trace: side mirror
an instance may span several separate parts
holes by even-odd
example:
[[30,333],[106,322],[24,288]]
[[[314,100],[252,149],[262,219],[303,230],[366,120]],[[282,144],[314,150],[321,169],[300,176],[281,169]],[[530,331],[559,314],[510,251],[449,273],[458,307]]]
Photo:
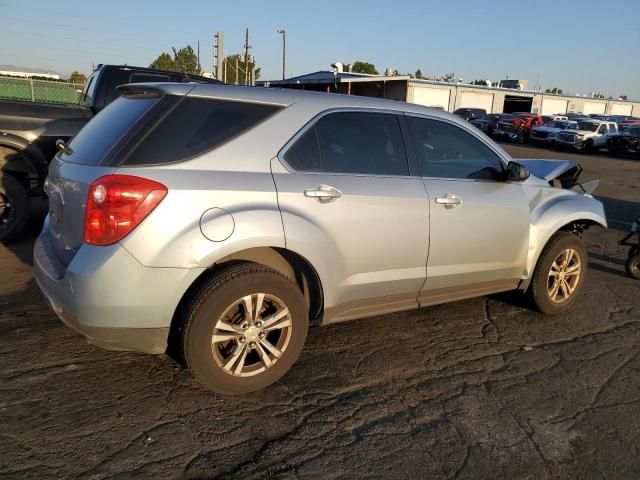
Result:
[[514,161],[510,161],[507,166],[506,175],[506,181],[522,182],[526,180],[530,176],[530,172],[522,165]]

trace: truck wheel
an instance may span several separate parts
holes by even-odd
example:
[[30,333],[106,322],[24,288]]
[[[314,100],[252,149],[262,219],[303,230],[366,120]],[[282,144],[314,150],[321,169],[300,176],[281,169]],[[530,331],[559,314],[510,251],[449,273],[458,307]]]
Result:
[[625,264],[626,271],[632,278],[640,280],[640,248],[633,248],[629,253],[628,259]]
[[579,237],[567,232],[558,232],[551,239],[544,248],[538,260],[532,279],[530,287],[530,294],[534,303],[539,310],[546,314],[554,314],[562,312],[572,306],[581,292],[586,274],[588,261],[586,249],[583,242]]
[[219,393],[231,395],[249,393],[269,386],[285,374],[297,359],[304,345],[308,328],[308,312],[303,294],[295,284],[278,272],[268,267],[249,262],[240,262],[224,268],[206,281],[187,303],[181,335],[182,354],[187,366],[197,380],[205,387]]
[[584,143],[583,148],[583,152],[586,153],[593,153],[594,149],[594,145],[593,140],[589,139]]
[[9,174],[0,172],[0,242],[5,243],[10,243],[20,238],[29,223],[31,212],[30,198],[27,189],[15,177]]

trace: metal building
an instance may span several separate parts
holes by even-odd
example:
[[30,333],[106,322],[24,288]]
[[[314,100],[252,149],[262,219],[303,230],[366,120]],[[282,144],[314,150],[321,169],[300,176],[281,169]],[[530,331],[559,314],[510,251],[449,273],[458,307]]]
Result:
[[551,114],[571,112],[640,116],[640,102],[604,99],[543,93],[533,91],[438,82],[416,79],[406,76],[371,75],[343,72],[320,71],[278,81],[258,81],[257,85],[263,86],[311,90],[394,99],[443,109],[449,111],[464,107],[484,108],[488,113],[531,112],[545,114]]

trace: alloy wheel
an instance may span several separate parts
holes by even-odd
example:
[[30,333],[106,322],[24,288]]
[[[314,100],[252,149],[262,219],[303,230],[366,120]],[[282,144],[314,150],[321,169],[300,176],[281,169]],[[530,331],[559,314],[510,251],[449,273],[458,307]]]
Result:
[[570,248],[561,252],[554,261],[551,266],[548,276],[547,288],[550,300],[555,303],[561,303],[567,301],[575,291],[578,285],[582,271],[582,266],[579,254],[576,250]]
[[216,362],[227,374],[238,377],[249,377],[261,373],[270,368],[281,358],[287,347],[291,338],[292,330],[291,314],[283,301],[274,295],[262,293],[256,293],[240,298],[227,307],[215,324],[211,340],[213,357]]

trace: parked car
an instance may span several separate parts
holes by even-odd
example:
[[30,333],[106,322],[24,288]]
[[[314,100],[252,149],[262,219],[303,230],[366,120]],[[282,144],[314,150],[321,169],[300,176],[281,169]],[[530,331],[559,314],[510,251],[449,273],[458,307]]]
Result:
[[78,105],[62,105],[13,100],[0,100],[0,167],[0,242],[10,242],[19,239],[29,221],[31,209],[31,198],[43,195],[43,186],[50,160],[56,152],[56,139],[67,140],[77,133],[92,117],[118,97],[116,88],[121,84],[165,81],[180,82],[221,83],[212,79],[168,71],[118,65],[99,65],[86,82]]
[[507,114],[488,114],[481,118],[471,120],[470,123],[482,131],[489,136],[493,135],[493,131],[501,118],[508,118],[513,117],[513,115]]
[[538,126],[533,127],[531,132],[530,139],[533,142],[539,142],[549,144],[553,144],[555,140],[555,135],[560,131],[568,129],[569,130],[577,128],[577,122],[565,120],[558,120]]
[[627,130],[628,128],[633,126],[640,125],[640,119],[633,118],[625,120],[619,123],[618,124],[618,128],[620,132]]
[[607,138],[618,133],[617,123],[605,121],[589,119],[590,120],[579,120],[576,129],[560,131],[555,135],[555,145],[561,148],[566,147],[584,152],[591,152],[607,146]]
[[566,115],[568,120],[574,120],[587,119],[590,117],[589,116],[580,112],[568,112]]
[[624,131],[616,135],[611,135],[607,140],[607,146],[609,155],[620,157],[625,157],[637,159],[640,159],[640,124],[630,126]]
[[119,87],[123,95],[93,119],[51,162],[47,184],[51,209],[34,248],[35,277],[59,318],[99,347],[163,354],[169,346],[205,387],[230,395],[249,392],[271,385],[290,368],[303,348],[309,323],[327,324],[514,289],[529,293],[538,309],[551,315],[571,307],[582,290],[588,259],[579,232],[593,224],[607,225],[601,202],[575,189],[581,167],[572,161],[514,161],[494,142],[459,117],[417,105],[395,101],[294,90],[208,85],[158,84]]
[[494,134],[496,137],[519,143],[523,143],[529,139],[531,133],[531,129],[536,126],[544,125],[544,120],[541,115],[530,113],[520,113],[510,117],[501,119],[494,130]]
[[459,108],[452,113],[468,121],[479,118],[481,118],[487,115],[487,111],[485,109],[477,108]]

